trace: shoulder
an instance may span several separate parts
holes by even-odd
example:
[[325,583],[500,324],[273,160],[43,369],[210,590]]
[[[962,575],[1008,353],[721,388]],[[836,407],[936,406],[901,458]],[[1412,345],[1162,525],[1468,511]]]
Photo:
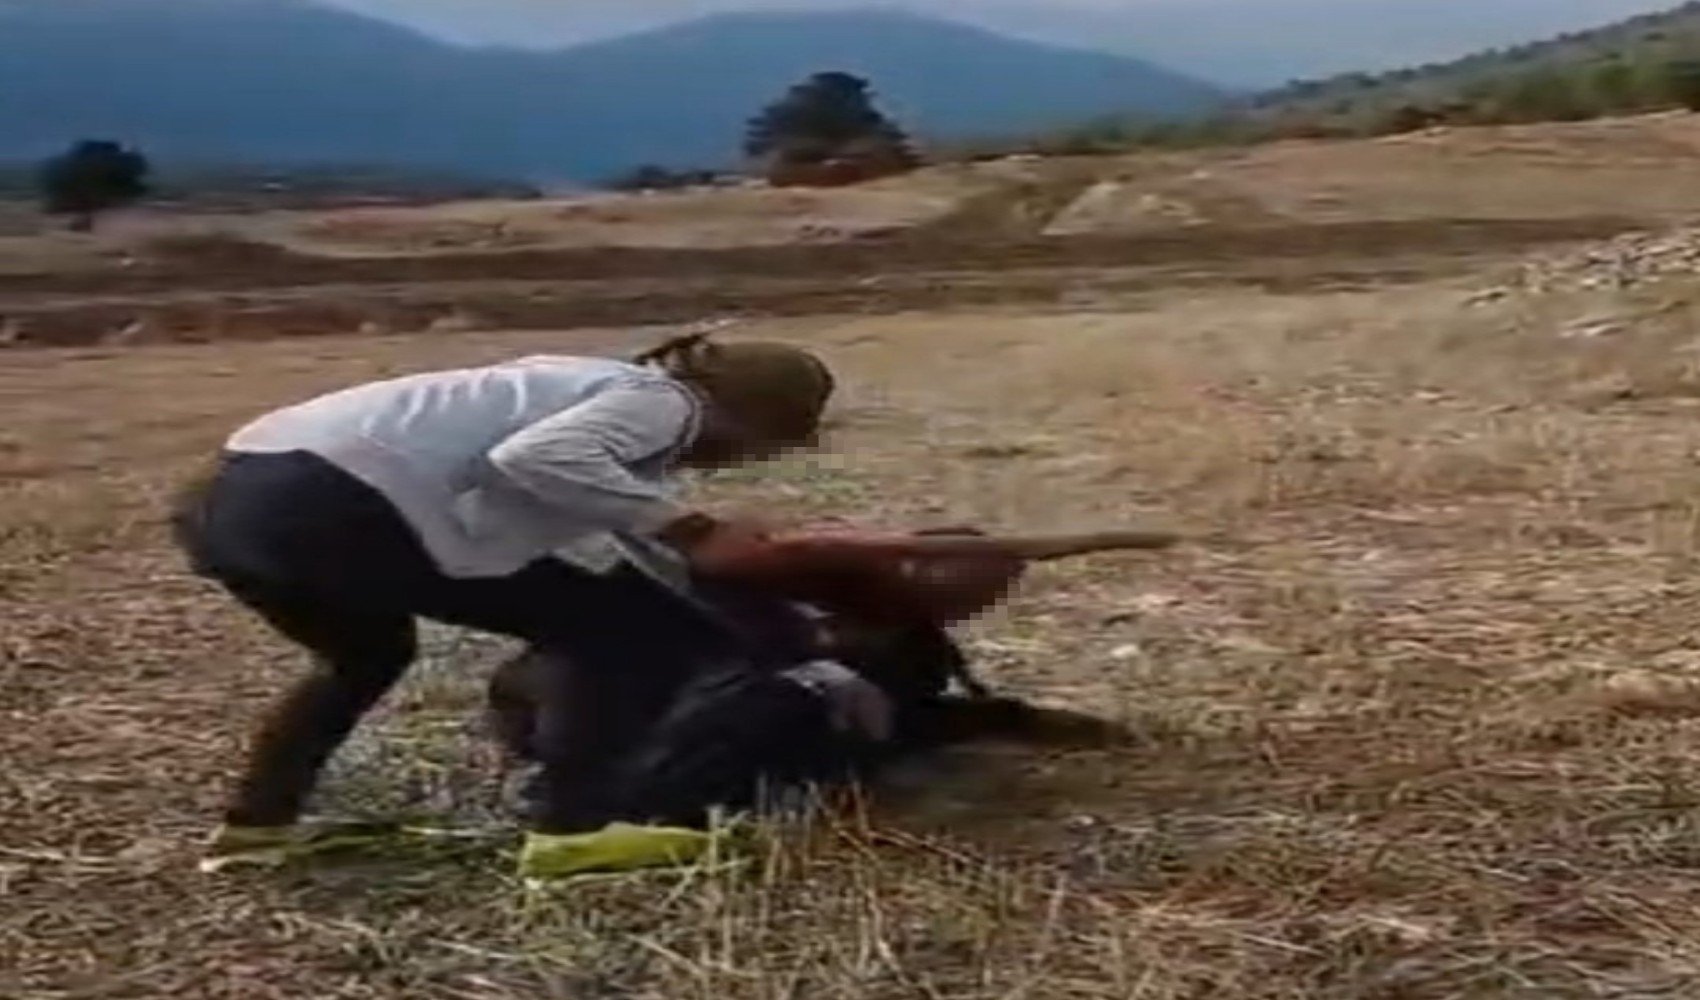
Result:
[[568,379],[601,387],[651,387],[668,391],[686,391],[682,383],[657,368],[612,358],[557,355],[533,355],[518,358],[497,366]]
[[549,355],[522,357],[497,366],[522,381],[549,386],[542,394],[557,401],[558,410],[571,410],[588,417],[583,408],[589,406],[608,419],[633,420],[646,424],[695,428],[701,420],[701,401],[694,390],[658,368],[608,358]]
[[504,365],[527,381],[540,380],[552,385],[545,394],[559,401],[557,413],[570,421],[590,421],[646,428],[652,433],[689,436],[701,422],[701,403],[696,393],[683,383],[657,368],[616,360],[597,358],[543,355],[517,359]]

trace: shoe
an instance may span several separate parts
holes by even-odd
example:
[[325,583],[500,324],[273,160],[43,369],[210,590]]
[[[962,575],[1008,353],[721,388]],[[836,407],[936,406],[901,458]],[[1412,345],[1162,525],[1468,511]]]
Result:
[[225,824],[220,826],[210,839],[199,866],[201,872],[210,874],[237,867],[277,867],[302,858],[370,847],[386,841],[400,830],[393,824],[369,823],[339,823],[335,824],[299,824],[271,827],[248,827]]
[[568,835],[531,833],[526,838],[519,857],[518,872],[523,879],[541,881],[571,878],[585,874],[631,872],[649,869],[685,867],[726,855],[741,847],[742,834],[730,827],[707,831],[667,827],[646,827],[616,822],[596,832]]

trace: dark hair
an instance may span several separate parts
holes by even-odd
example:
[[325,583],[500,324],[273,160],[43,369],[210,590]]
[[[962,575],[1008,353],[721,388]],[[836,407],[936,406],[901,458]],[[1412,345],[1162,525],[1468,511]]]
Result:
[[[655,346],[639,353],[631,359],[634,364],[659,365],[680,378],[703,377],[712,378],[716,371],[715,356],[723,345],[711,342],[712,332],[703,331],[683,334],[668,338]],[[808,359],[829,395],[836,387],[836,381],[830,369],[817,356],[795,348],[797,356]],[[763,344],[770,349],[778,345]],[[737,345],[731,346],[735,352]]]
[[636,355],[631,359],[634,364],[647,365],[659,365],[670,368],[676,363],[687,363],[694,350],[708,341],[711,334],[707,332],[694,332],[670,337],[659,344]]
[[712,341],[708,332],[694,332],[670,338],[632,357],[634,363],[659,367],[670,376],[693,385],[720,404],[737,413],[778,440],[811,441],[827,402],[837,387],[830,369],[814,354],[789,344],[741,341],[723,345]]

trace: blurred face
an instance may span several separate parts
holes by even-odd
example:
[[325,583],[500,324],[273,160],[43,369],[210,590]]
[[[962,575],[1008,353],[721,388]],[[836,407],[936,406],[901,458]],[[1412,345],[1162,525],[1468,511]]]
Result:
[[702,429],[680,460],[689,469],[722,469],[769,461],[783,454],[816,446],[815,440],[781,440],[764,433],[758,420],[747,420],[725,407],[709,400],[702,413]]
[[696,439],[682,457],[682,463],[689,468],[711,470],[766,461],[803,446],[799,443],[782,443],[760,433],[748,423],[739,419],[723,407],[710,403],[704,410],[702,427]]
[[1026,564],[1016,557],[984,556],[920,559],[906,560],[901,569],[906,579],[926,597],[942,621],[954,622],[981,614],[1008,597],[1026,571]]

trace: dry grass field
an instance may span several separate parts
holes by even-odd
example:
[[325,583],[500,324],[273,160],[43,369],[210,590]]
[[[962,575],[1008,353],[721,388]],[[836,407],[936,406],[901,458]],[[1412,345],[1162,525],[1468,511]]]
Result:
[[[1596,188],[1570,177],[1568,216],[1522,188],[1496,212],[1502,228],[1457,229],[1459,219],[1495,217],[1475,201],[1524,161],[1479,154],[1454,205],[1443,156],[1401,212],[1394,188],[1347,220],[1285,218],[1276,233],[1213,220],[1112,238],[1010,233],[978,194],[927,235],[828,248],[783,273],[752,249],[638,251],[605,274],[584,258],[446,253],[424,272],[394,259],[235,258],[144,258],[127,272],[58,268],[0,278],[0,314],[43,324],[49,311],[197,300],[210,324],[235,295],[307,306],[475,290],[492,303],[548,293],[628,303],[570,329],[357,329],[367,318],[331,311],[313,338],[189,325],[171,337],[71,337],[0,352],[0,978],[4,998],[785,998],[1402,1000],[1700,996],[1700,323],[1700,280],[1679,274],[1627,289],[1482,294],[1537,245],[1685,218],[1700,202],[1688,152],[1631,168],[1658,174],[1666,202],[1609,193],[1629,168],[1595,147]],[[999,687],[1126,722],[1118,744],[1047,752],[992,746],[963,750],[875,791],[864,813],[779,831],[754,865],[530,891],[509,877],[515,834],[500,808],[501,774],[472,714],[497,649],[481,637],[436,633],[429,658],[338,761],[319,803],[326,812],[395,815],[454,832],[404,853],[265,875],[207,878],[193,868],[252,714],[300,664],[292,652],[183,572],[159,523],[168,490],[237,423],[267,407],[360,379],[538,351],[624,350],[661,332],[637,327],[650,294],[676,296],[680,319],[742,316],[737,335],[794,338],[828,354],[847,384],[827,451],[701,483],[717,502],[896,525],[945,520],[1037,527],[1140,519],[1184,528],[1194,542],[1165,557],[1104,557],[1038,573],[1011,606],[964,636]],[[1050,200],[1052,211],[1138,162],[1042,165],[1002,205]],[[1296,146],[1252,152],[1270,190],[1312,178]],[[1570,125],[1535,134],[1430,137],[1416,142],[1588,145]],[[1655,146],[1687,123],[1663,119],[1605,125]],[[1371,162],[1386,146],[1336,148]]]

